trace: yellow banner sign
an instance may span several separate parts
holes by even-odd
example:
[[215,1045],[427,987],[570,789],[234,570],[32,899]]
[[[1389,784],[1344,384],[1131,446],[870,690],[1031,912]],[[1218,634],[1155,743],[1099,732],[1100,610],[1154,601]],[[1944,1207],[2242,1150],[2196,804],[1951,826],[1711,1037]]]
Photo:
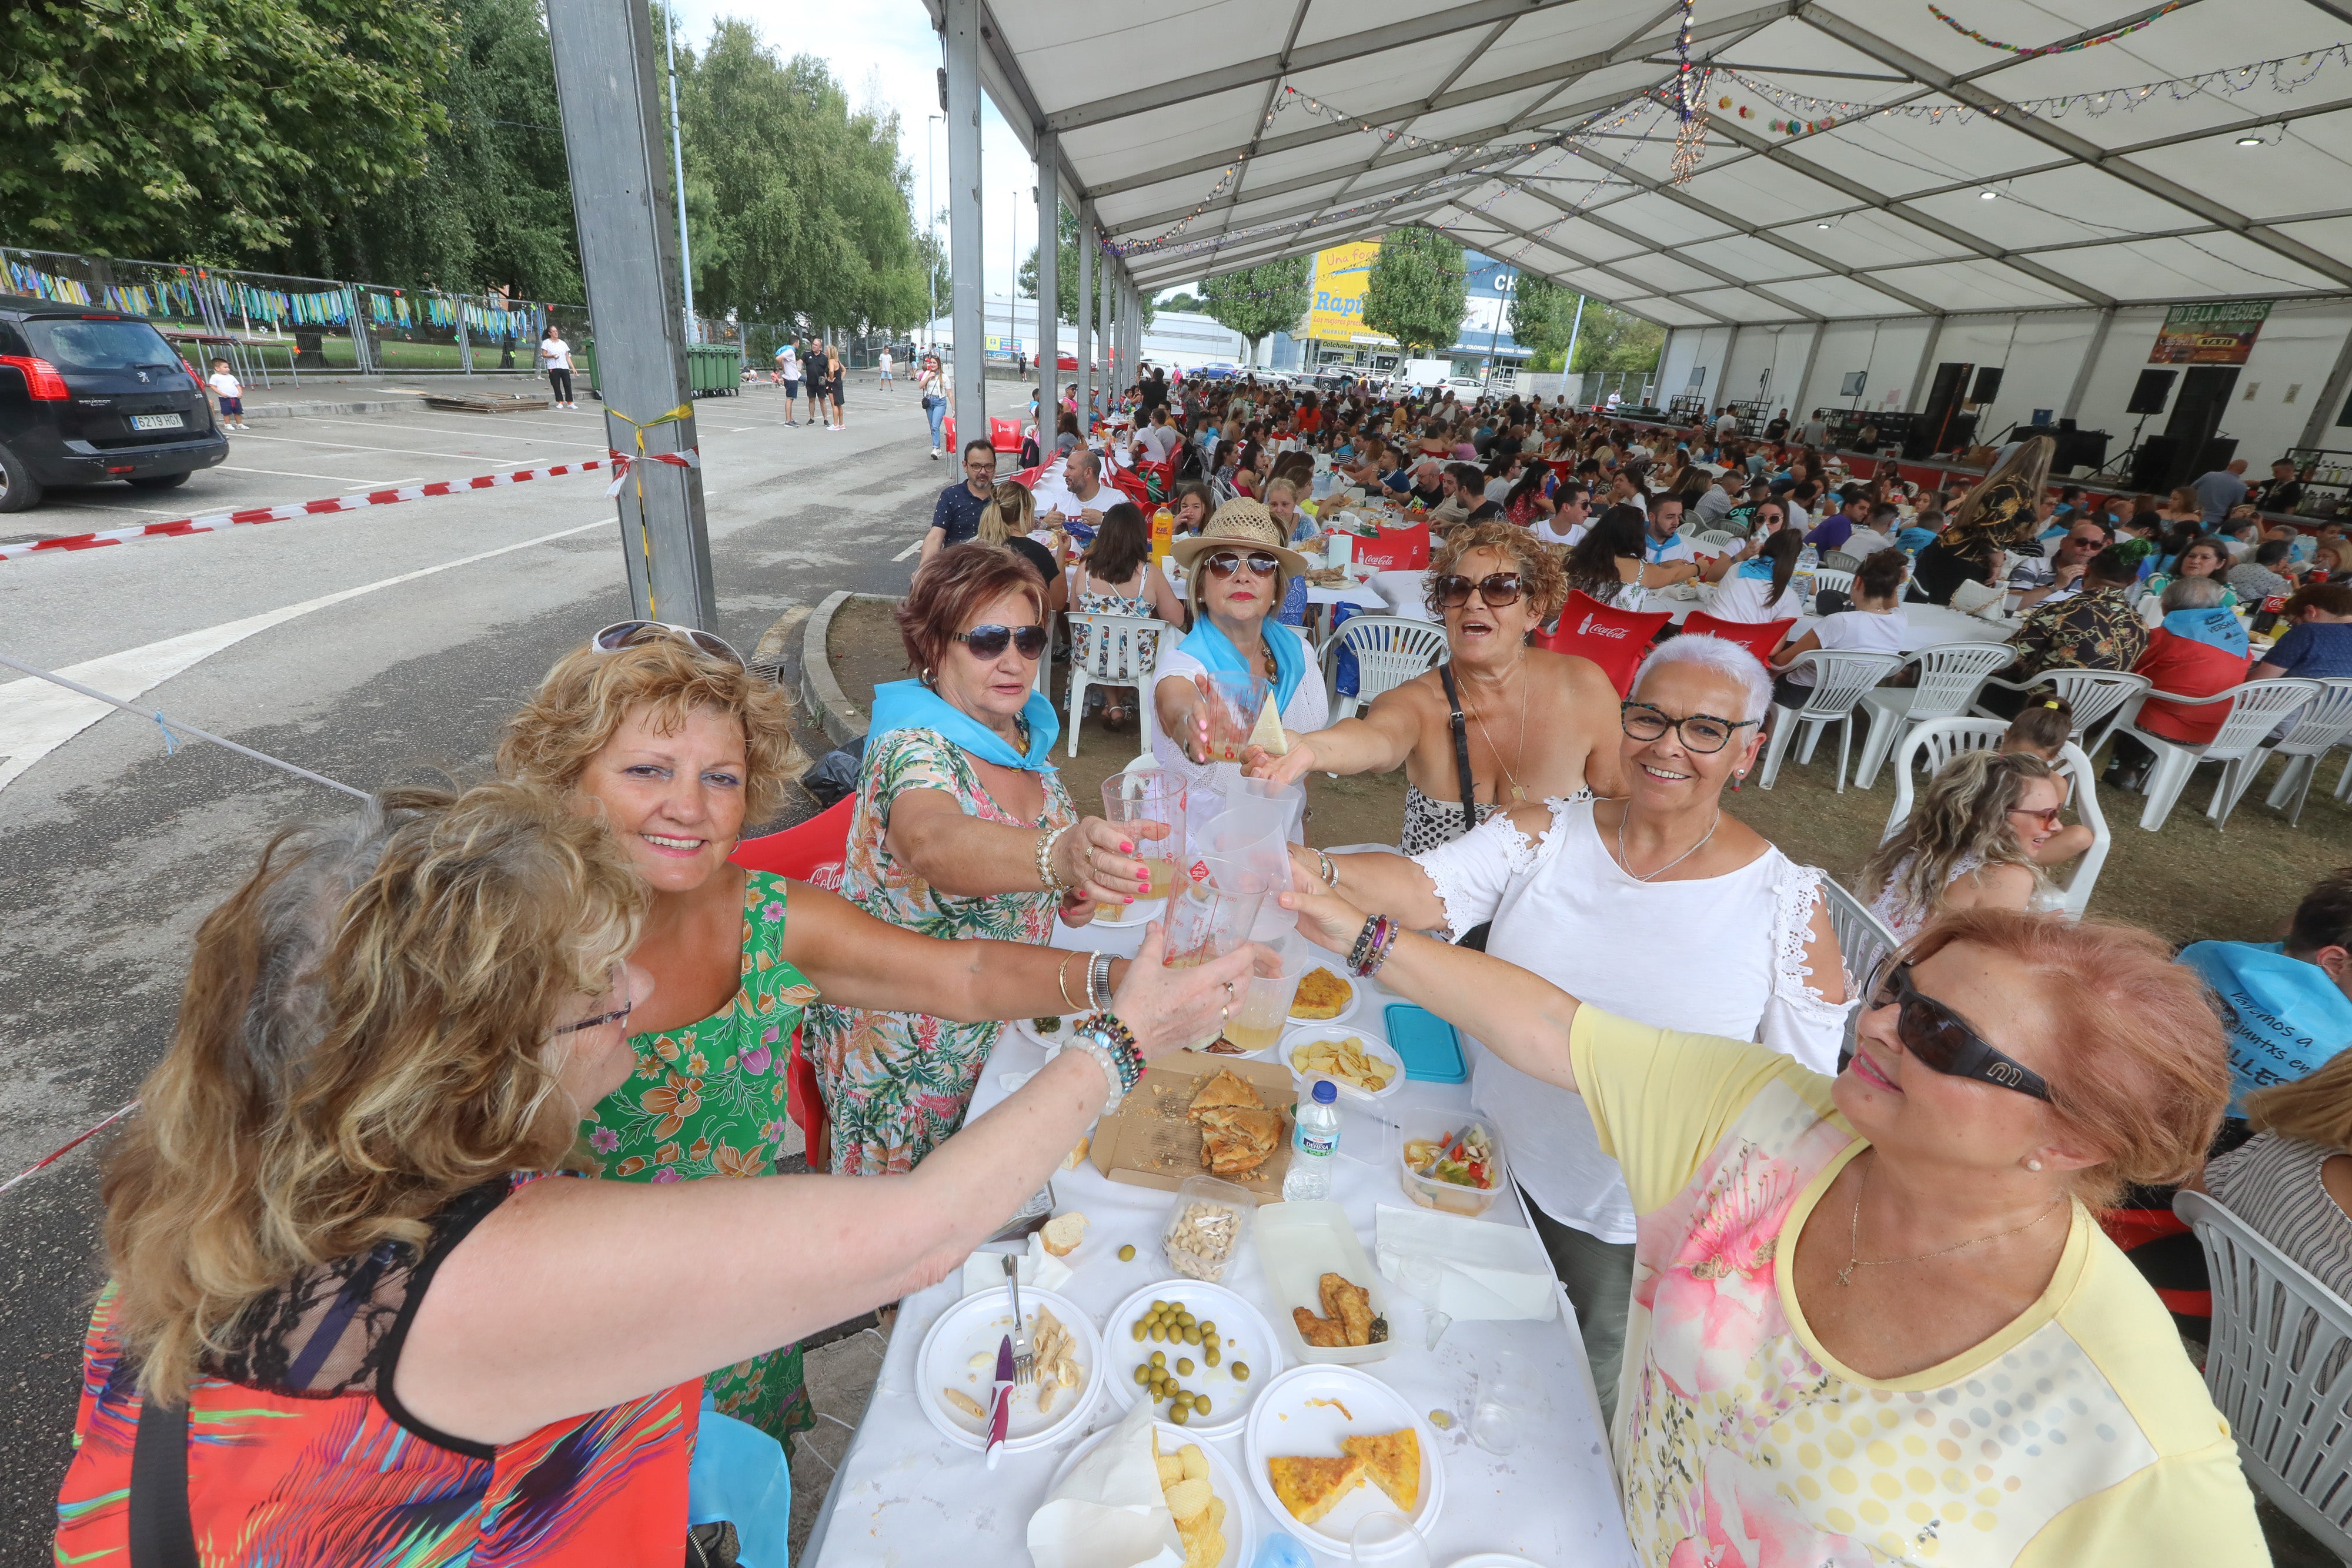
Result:
[[1392,340],[1366,332],[1360,317],[1370,268],[1379,249],[1378,242],[1349,243],[1317,254],[1313,301],[1308,317],[1307,334],[1309,339],[1328,341],[1391,343]]

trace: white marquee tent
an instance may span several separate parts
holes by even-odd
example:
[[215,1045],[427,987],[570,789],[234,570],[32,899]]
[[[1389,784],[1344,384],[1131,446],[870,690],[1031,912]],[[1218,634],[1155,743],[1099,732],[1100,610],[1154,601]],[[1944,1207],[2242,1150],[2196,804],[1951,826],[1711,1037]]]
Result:
[[[1690,6],[1651,0],[1217,0],[1171,9],[1079,0],[980,0],[980,80],[1019,134],[1055,150],[1064,199],[1091,219],[1125,276],[1146,291],[1416,223],[1673,329],[1661,384],[1745,397],[1763,383],[1776,402],[1828,402],[1846,372],[1867,370],[1873,405],[1913,406],[1939,359],[2008,367],[2004,420],[2042,405],[2114,422],[2167,305],[2219,298],[2273,301],[2230,426],[2252,445],[2328,444],[2352,366],[2352,5],[2343,0],[2179,0],[2126,8],[2092,0],[1948,0],[1947,14],[1984,37],[2055,52],[2020,55],[1958,30],[1920,0],[1695,0]],[[1675,183],[1677,34],[1688,16],[1688,59],[1705,68],[1705,152],[1692,178]],[[944,25],[959,0],[928,0]]]

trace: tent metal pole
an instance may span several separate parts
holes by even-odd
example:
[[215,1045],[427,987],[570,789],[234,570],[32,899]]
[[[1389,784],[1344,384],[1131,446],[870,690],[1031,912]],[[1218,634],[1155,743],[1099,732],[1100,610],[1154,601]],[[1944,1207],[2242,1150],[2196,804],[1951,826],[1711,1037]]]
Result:
[[2060,413],[2061,418],[2071,419],[2078,417],[2096,364],[2103,352],[2113,324],[2116,309],[2111,305],[2099,312],[2089,344]]
[[2352,333],[2347,333],[2345,342],[2303,428],[2298,444],[2305,448],[2316,447],[2344,405],[2348,390],[2352,390]]
[[982,0],[944,0],[943,47],[947,71],[953,379],[960,442],[988,437],[984,383],[986,328],[983,317],[983,271],[982,197],[980,44]]
[[1076,353],[1078,415],[1082,434],[1090,427],[1095,373],[1092,365],[1095,350],[1093,299],[1097,265],[1094,206],[1091,197],[1082,201],[1079,209],[1076,302],[1077,338]]
[[1058,355],[1058,223],[1060,208],[1058,137],[1055,132],[1040,129],[1036,135],[1038,245],[1037,286],[1037,423],[1040,452],[1051,453],[1056,423],[1055,396]]
[[1928,332],[1908,388],[1905,408],[1915,412],[1922,406],[1922,399],[1934,366],[1946,318],[1939,314],[1931,319]]
[[1806,391],[1828,324],[1824,322],[1815,326],[1797,382],[1792,411],[1797,424],[1801,425],[1809,416],[1804,404]]

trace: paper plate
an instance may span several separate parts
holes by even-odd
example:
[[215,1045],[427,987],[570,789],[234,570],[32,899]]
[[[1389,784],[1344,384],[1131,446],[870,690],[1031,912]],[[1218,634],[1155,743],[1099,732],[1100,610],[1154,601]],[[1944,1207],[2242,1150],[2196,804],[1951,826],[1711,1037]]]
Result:
[[1050,1056],[1058,1052],[1070,1038],[1070,1026],[1077,1019],[1090,1015],[1081,1012],[1060,1016],[1061,1029],[1052,1035],[1039,1032],[1033,1019],[1023,1018],[1011,1020],[1010,1027],[1013,1033],[1025,1042],[1044,1048]]
[[1108,910],[1098,910],[1089,924],[1094,926],[1111,929],[1140,928],[1150,921],[1162,916],[1167,900],[1139,901],[1133,905],[1122,906],[1123,913],[1114,915]]
[[1253,1484],[1280,1527],[1297,1535],[1310,1549],[1349,1561],[1352,1530],[1369,1512],[1400,1511],[1387,1494],[1368,1479],[1313,1525],[1302,1523],[1280,1502],[1267,1473],[1267,1460],[1277,1456],[1340,1457],[1342,1437],[1381,1435],[1410,1427],[1417,1433],[1422,1462],[1421,1486],[1410,1521],[1425,1541],[1441,1512],[1444,1500],[1444,1472],[1433,1430],[1402,1395],[1366,1373],[1339,1364],[1306,1364],[1279,1375],[1255,1402],[1244,1431],[1245,1458]]
[[1289,1069],[1303,1096],[1307,1091],[1310,1078],[1292,1062],[1295,1051],[1319,1040],[1342,1041],[1352,1038],[1360,1040],[1366,1055],[1379,1059],[1395,1070],[1385,1087],[1378,1092],[1368,1092],[1335,1076],[1331,1080],[1342,1096],[1372,1102],[1390,1098],[1401,1091],[1407,1081],[1402,1056],[1385,1041],[1366,1032],[1337,1024],[1316,1023],[1292,1025],[1270,1053],[1272,1058]]
[[[1244,1483],[1223,1454],[1196,1429],[1155,1421],[1160,1454],[1177,1453],[1187,1444],[1199,1443],[1209,1461],[1212,1490],[1226,1505],[1226,1516],[1220,1528],[1227,1542],[1226,1554],[1210,1568],[1247,1568],[1255,1561],[1256,1535],[1254,1514]],[[1057,1469],[1047,1490],[1047,1496],[1059,1490],[1080,1460],[1109,1437],[1115,1426],[1092,1434],[1078,1443]]]
[[1541,1565],[1523,1557],[1501,1552],[1479,1552],[1457,1560],[1448,1564],[1446,1568],[1541,1568]]
[[[955,1388],[986,1409],[993,1385],[995,1357],[1001,1340],[1013,1330],[1013,1315],[1008,1290],[993,1289],[966,1296],[950,1306],[934,1323],[919,1347],[915,1373],[917,1396],[926,1416],[945,1437],[975,1452],[985,1448],[986,1423],[948,1405],[941,1390]],[[1042,1306],[1075,1335],[1083,1381],[1079,1388],[1058,1390],[1051,1412],[1041,1416],[1037,1408],[1038,1385],[1014,1386],[1005,1450],[1021,1452],[1051,1446],[1082,1430],[1102,1388],[1103,1346],[1095,1324],[1077,1304],[1055,1292],[1024,1287],[1021,1303],[1035,1339],[1034,1311]],[[973,1357],[984,1357],[985,1367],[974,1368]]]
[[1319,962],[1313,967],[1325,969],[1349,985],[1350,991],[1349,998],[1338,1013],[1328,1019],[1307,1019],[1298,1018],[1294,1012],[1286,1020],[1293,1025],[1318,1025],[1341,1022],[1351,1017],[1363,1001],[1364,982],[1341,974],[1341,967],[1336,959],[1330,962]]
[[[1273,1327],[1255,1306],[1228,1288],[1172,1276],[1139,1291],[1115,1308],[1106,1321],[1106,1380],[1111,1400],[1123,1411],[1132,1407],[1145,1391],[1131,1379],[1134,1367],[1155,1351],[1166,1353],[1170,1366],[1185,1354],[1196,1361],[1194,1375],[1178,1378],[1182,1387],[1211,1397],[1213,1420],[1193,1419],[1179,1429],[1211,1437],[1226,1437],[1239,1431],[1251,1406],[1287,1362]],[[1207,1367],[1198,1347],[1132,1340],[1132,1324],[1155,1300],[1181,1301],[1194,1317],[1216,1323],[1222,1341],[1222,1365]],[[1245,1383],[1231,1377],[1231,1367],[1237,1360],[1250,1366],[1251,1376]]]

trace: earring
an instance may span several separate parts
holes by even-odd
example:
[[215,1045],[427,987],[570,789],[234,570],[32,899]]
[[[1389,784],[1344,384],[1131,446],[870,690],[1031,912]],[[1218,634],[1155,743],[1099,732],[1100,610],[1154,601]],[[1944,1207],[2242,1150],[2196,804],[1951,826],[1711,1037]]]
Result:
[[2037,1158],[2029,1157],[2025,1163],[2028,1171],[2039,1172],[2043,1168],[2042,1162]]

